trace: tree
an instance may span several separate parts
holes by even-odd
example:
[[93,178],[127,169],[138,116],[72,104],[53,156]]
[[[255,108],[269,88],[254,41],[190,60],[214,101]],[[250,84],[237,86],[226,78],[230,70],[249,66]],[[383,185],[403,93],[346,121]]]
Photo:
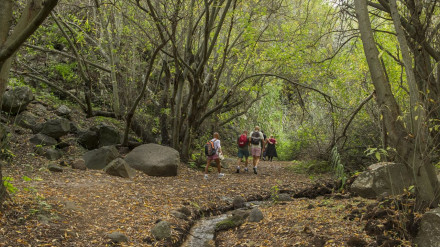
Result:
[[[384,122],[387,130],[389,141],[389,145],[396,150],[398,160],[407,166],[413,177],[415,182],[418,201],[421,205],[437,205],[439,201],[439,186],[434,167],[431,163],[427,151],[428,150],[425,136],[427,130],[423,115],[423,102],[420,101],[418,96],[419,90],[418,86],[408,70],[410,78],[407,82],[410,88],[410,103],[411,101],[410,115],[412,124],[410,128],[405,127],[399,105],[396,100],[392,91],[379,57],[379,53],[375,43],[367,6],[367,0],[355,0],[355,8],[365,54],[370,70],[371,78],[377,95],[376,101],[383,114]],[[407,70],[411,67],[410,59],[404,43],[402,43],[402,33],[400,33],[400,19],[396,18],[397,12],[396,4],[392,4],[393,9],[392,12],[401,47],[404,51],[405,55],[404,59]]]
[[[13,0],[0,0],[0,103],[7,84],[10,70],[12,62],[12,58],[15,53],[29,36],[40,26],[58,2],[58,0],[29,0],[26,7],[23,11],[21,16],[12,32],[10,30],[12,26],[13,6]],[[5,189],[4,187],[1,170],[0,171],[0,204],[3,202]]]

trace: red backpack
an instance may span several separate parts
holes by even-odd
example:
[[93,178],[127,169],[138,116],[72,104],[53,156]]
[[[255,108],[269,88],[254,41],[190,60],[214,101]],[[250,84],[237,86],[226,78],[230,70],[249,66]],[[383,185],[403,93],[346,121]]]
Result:
[[247,142],[247,136],[244,134],[243,134],[239,137],[239,141],[238,143],[239,147],[245,147],[245,146]]

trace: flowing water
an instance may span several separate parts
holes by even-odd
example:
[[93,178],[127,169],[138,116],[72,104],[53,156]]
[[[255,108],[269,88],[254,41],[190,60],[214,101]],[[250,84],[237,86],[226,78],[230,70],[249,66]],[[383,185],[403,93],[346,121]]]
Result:
[[[228,218],[232,214],[229,213],[221,214],[221,215],[204,218],[200,220],[192,227],[189,235],[186,241],[182,245],[182,247],[203,247],[207,241],[214,240],[214,236],[216,224]],[[260,205],[268,201],[252,201],[246,203],[245,208],[249,209]]]

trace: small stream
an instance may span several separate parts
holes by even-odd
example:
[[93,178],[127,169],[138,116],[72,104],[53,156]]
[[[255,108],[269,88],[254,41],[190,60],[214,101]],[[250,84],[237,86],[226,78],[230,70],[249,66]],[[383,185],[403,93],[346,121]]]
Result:
[[[192,227],[187,239],[181,246],[184,247],[198,247],[205,246],[205,243],[211,240],[214,240],[214,236],[215,232],[216,224],[226,219],[231,215],[231,210],[230,212],[215,216],[204,218],[200,220]],[[260,205],[264,203],[270,203],[267,201],[252,201],[246,203],[244,209],[251,209]]]

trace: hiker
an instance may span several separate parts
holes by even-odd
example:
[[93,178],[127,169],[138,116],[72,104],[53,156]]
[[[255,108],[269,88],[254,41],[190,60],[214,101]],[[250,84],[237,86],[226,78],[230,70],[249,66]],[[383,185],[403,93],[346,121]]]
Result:
[[215,162],[217,165],[218,174],[218,178],[222,178],[224,175],[224,173],[221,173],[221,168],[219,154],[222,154],[221,146],[219,138],[219,135],[216,131],[213,135],[213,139],[212,139],[206,144],[212,145],[212,148],[216,151],[211,155],[207,154],[207,164],[205,168],[205,172],[204,179],[208,179],[208,171],[211,161],[215,161]]
[[266,153],[267,140],[267,136],[265,135],[264,131],[261,131],[261,132],[263,135],[262,149],[261,153],[260,158],[261,159],[264,161],[265,161]]
[[259,126],[255,126],[254,130],[251,134],[250,137],[251,147],[251,151],[253,159],[253,170],[256,175],[257,173],[257,169],[261,154],[262,150],[263,143],[264,141],[264,137],[262,132],[260,132],[260,130]]
[[267,141],[267,145],[266,154],[268,158],[269,161],[272,161],[273,157],[277,157],[276,145],[277,143],[276,139],[271,135],[269,139]]
[[247,169],[248,164],[249,150],[249,148],[248,148],[250,144],[248,136],[247,137],[248,132],[246,130],[238,137],[237,141],[238,147],[238,162],[236,174],[240,172],[240,165],[244,156],[245,160],[245,166],[244,171],[247,172],[248,172],[248,167]]

